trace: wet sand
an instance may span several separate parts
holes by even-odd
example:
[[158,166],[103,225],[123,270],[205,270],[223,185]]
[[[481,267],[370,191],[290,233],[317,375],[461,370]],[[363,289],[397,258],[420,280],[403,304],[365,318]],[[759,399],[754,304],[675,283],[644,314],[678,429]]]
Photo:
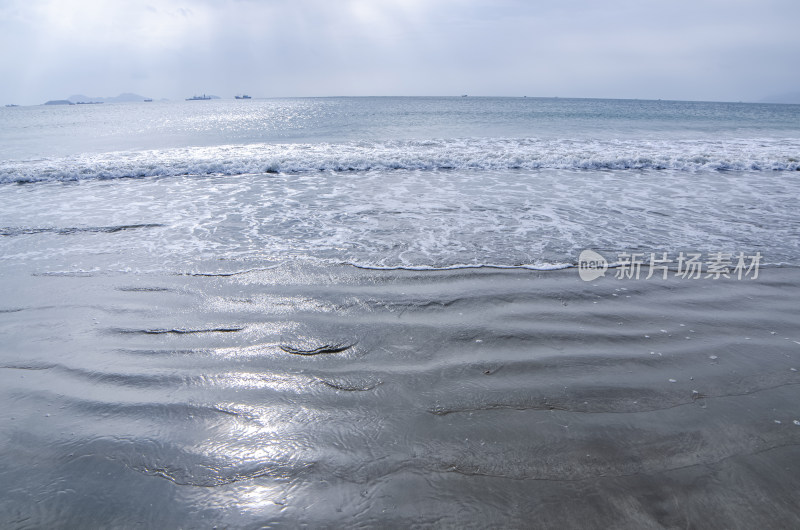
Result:
[[756,280],[669,279],[580,281],[576,269],[540,272],[527,270],[384,271],[283,265],[218,274],[120,274],[83,272],[43,274],[7,270],[0,319],[0,526],[12,528],[71,527],[372,527],[743,528],[800,526],[800,303],[800,268],[764,268]]

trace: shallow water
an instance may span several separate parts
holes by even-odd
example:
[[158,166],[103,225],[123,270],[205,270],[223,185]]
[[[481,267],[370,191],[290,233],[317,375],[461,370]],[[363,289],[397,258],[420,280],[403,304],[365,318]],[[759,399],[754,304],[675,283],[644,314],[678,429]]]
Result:
[[800,225],[795,204],[800,184],[793,172],[721,172],[713,175],[674,171],[483,170],[421,171],[383,171],[129,179],[109,181],[54,182],[5,186],[0,197],[0,242],[5,266],[24,267],[36,273],[127,271],[193,272],[238,271],[298,260],[326,264],[349,263],[364,267],[445,267],[457,265],[494,265],[548,268],[575,264],[582,249],[596,249],[613,261],[618,252],[693,252],[762,253],[764,264],[800,264]]
[[282,266],[230,276],[143,275],[125,274],[20,277],[14,298],[27,303],[5,308],[0,318],[5,353],[0,367],[3,433],[2,510],[6,524],[22,528],[54,526],[182,526],[384,525],[525,526],[534,518],[544,526],[578,525],[588,515],[600,526],[658,527],[691,524],[722,527],[791,526],[797,523],[799,408],[798,272],[795,268],[767,268],[756,281],[602,279],[587,285],[574,271],[477,270],[413,272]]

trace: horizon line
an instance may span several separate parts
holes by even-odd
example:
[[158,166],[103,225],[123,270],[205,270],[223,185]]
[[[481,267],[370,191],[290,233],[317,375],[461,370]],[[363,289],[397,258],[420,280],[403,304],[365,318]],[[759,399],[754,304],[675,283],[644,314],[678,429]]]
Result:
[[[572,96],[540,96],[518,95],[486,95],[482,94],[474,95],[465,94],[455,95],[375,95],[318,95],[292,96],[288,95],[274,96],[251,96],[250,100],[291,99],[302,99],[387,98],[481,98],[534,99],[592,100],[631,101],[664,102],[753,104],[798,105],[800,102],[737,100],[687,99],[659,98],[624,97]],[[102,96],[86,97],[88,101],[113,99],[125,95],[140,97],[143,101],[147,99],[160,102],[169,102],[184,101],[185,98],[174,99],[164,97],[158,98],[151,96],[143,96],[129,92],[123,92],[116,96]],[[6,107],[43,106],[49,101],[69,101],[74,95],[64,98],[54,98],[42,103],[26,104],[16,104],[10,103],[5,105]],[[235,96],[225,97],[208,94],[212,99],[227,100],[235,100]],[[122,101],[118,102],[110,101],[107,103],[136,103],[136,101]]]

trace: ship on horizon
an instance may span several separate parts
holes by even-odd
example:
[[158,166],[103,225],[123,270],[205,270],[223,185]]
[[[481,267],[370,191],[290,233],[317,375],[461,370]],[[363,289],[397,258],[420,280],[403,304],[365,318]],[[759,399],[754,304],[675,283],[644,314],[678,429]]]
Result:
[[239,95],[235,96],[235,99],[250,99],[252,98],[248,95],[245,94],[240,96]]
[[204,93],[202,96],[198,96],[194,95],[194,96],[190,98],[186,98],[186,101],[207,100],[210,100],[211,98],[210,96],[206,96]]

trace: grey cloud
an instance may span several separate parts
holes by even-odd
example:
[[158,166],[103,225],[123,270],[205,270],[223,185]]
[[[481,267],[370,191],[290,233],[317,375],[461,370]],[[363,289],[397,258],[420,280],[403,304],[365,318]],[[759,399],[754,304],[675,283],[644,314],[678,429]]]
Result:
[[508,0],[349,0],[333,1],[307,0],[259,2],[248,0],[163,1],[156,4],[135,0],[107,3],[99,0],[37,1],[9,0],[0,7],[0,76],[0,102],[32,104],[74,93],[109,95],[131,91],[155,97],[181,98],[199,91],[229,97],[244,90],[256,96],[461,94],[745,100],[758,100],[772,93],[793,92],[800,88],[800,36],[793,26],[800,17],[800,4],[794,0],[728,1],[707,0],[660,2],[634,0],[537,2]]

